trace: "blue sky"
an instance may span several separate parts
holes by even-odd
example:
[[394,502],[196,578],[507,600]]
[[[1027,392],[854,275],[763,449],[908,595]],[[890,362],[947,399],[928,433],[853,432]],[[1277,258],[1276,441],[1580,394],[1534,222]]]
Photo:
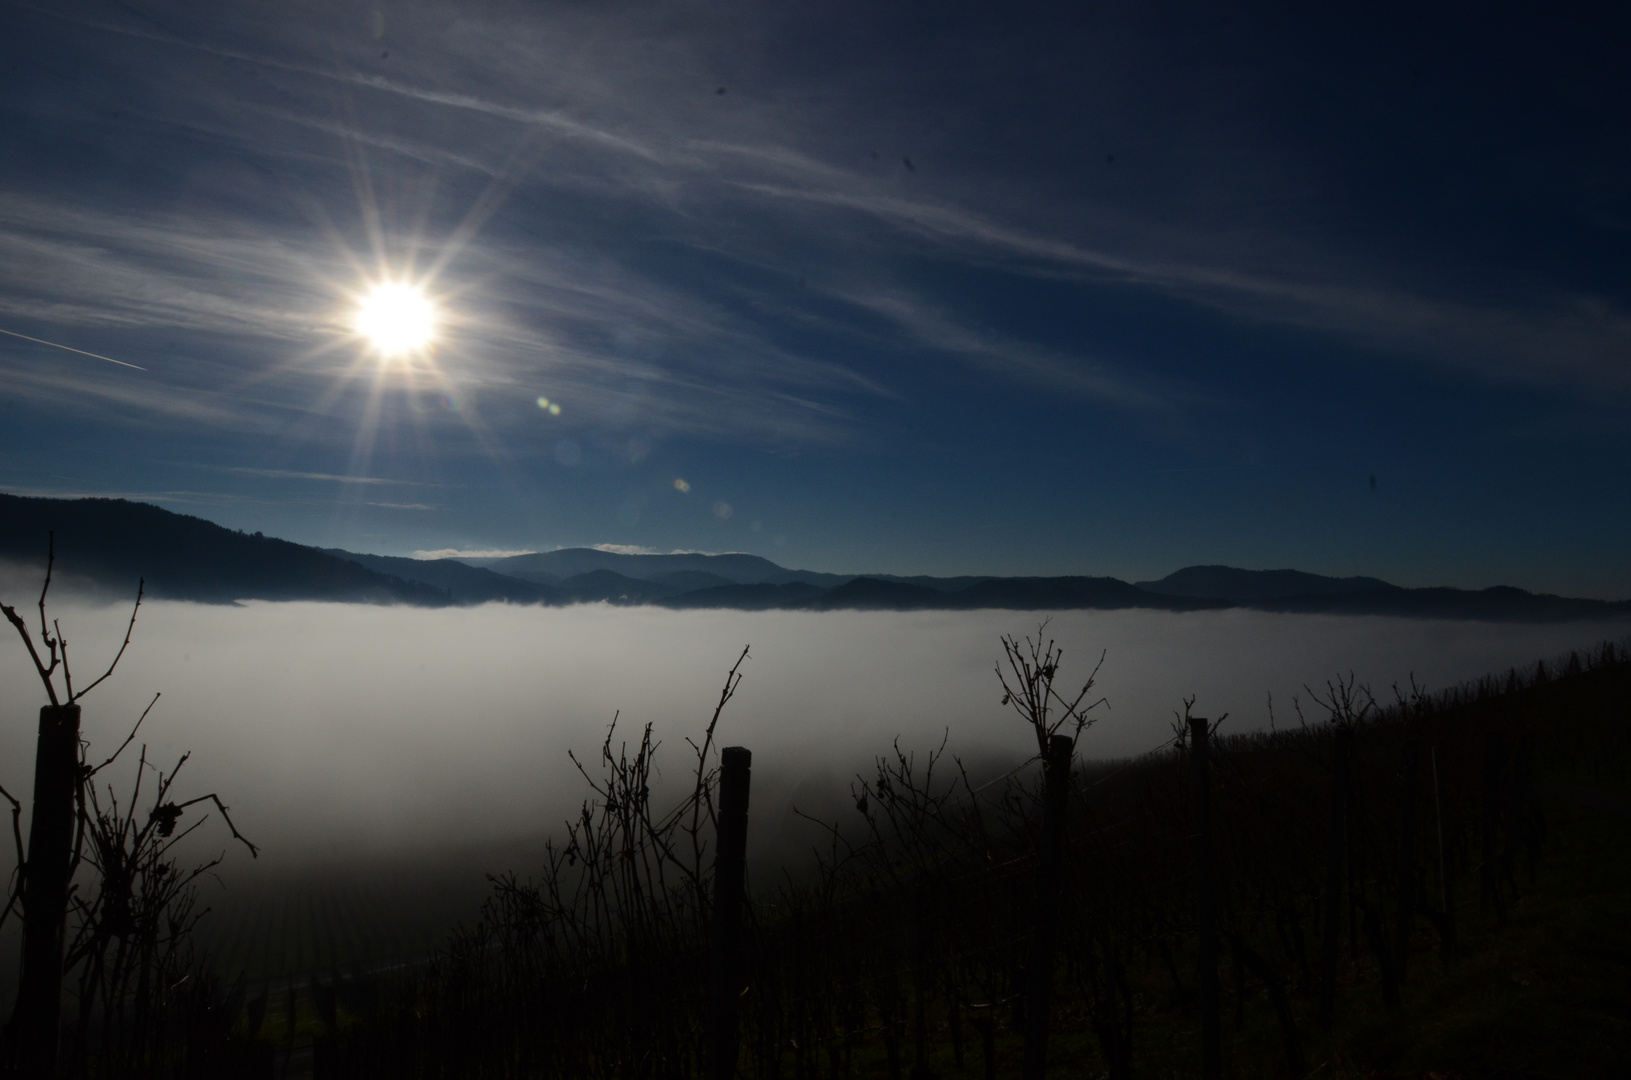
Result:
[[[143,371],[9,337],[0,338],[0,489],[26,494],[131,496],[249,530],[374,552],[529,550],[581,544],[760,553],[787,565],[838,571],[1156,576],[1198,561],[1377,575],[1402,584],[1516,585],[1579,595],[1631,597],[1631,81],[1609,5],[1448,12],[1128,4],[1099,6],[686,3],[142,3],[0,4],[0,329],[123,360]],[[435,348],[405,364],[383,364],[349,328],[356,295],[381,273],[422,281],[441,307]]]

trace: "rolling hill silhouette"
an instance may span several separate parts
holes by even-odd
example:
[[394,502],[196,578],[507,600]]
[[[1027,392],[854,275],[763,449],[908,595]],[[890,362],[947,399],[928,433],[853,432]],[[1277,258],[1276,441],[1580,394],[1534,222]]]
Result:
[[1631,617],[1631,603],[1559,597],[1508,587],[1482,589],[1404,588],[1370,577],[1329,577],[1289,569],[1258,571],[1221,566],[1190,566],[1158,580],[1131,583],[1108,577],[1046,577],[849,575],[789,569],[752,554],[634,554],[581,547],[488,560],[423,560],[322,549],[223,528],[205,520],[126,500],[31,498],[0,494],[0,560],[43,565],[48,533],[55,531],[59,571],[121,591],[133,589],[137,577],[146,577],[151,596],[211,602],[251,599],[466,605],[498,601],[528,604],[610,603],[752,610],[1039,610],[1143,608],[1182,611],[1243,607],[1280,612],[1524,621],[1609,619]]
[[1392,587],[1386,582],[1370,577],[1333,578],[1289,569],[1265,571],[1254,571],[1214,565],[1187,567],[1158,580],[1133,583],[1140,589],[1165,595],[1214,598],[1235,601],[1253,601],[1295,597],[1330,596]]
[[787,569],[759,556],[739,553],[713,555],[700,553],[634,554],[606,551],[595,548],[568,548],[494,559],[472,560],[472,564],[515,578],[551,585],[598,571],[610,571],[638,580],[653,581],[667,579],[677,574],[702,573],[723,579],[726,584],[784,584],[796,581],[827,587],[842,584],[853,576]]
[[17,562],[45,564],[49,536],[54,532],[57,568],[63,572],[112,589],[134,593],[138,579],[145,579],[149,597],[225,603],[243,599],[364,601],[440,605],[452,602],[446,591],[424,581],[411,581],[366,568],[354,561],[288,541],[230,530],[199,518],[176,514],[148,504],[101,498],[68,500],[0,495],[0,557]]
[[338,549],[324,549],[326,554],[353,562],[377,573],[405,580],[416,581],[444,591],[449,602],[462,605],[498,601],[525,603],[561,602],[566,598],[562,591],[551,586],[506,576],[453,559],[421,560],[404,557],[361,554]]

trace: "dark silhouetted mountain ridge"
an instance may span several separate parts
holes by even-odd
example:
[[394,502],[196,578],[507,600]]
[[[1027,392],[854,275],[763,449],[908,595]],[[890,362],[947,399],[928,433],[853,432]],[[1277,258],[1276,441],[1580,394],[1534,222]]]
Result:
[[1167,595],[1240,601],[1335,595],[1394,587],[1379,579],[1367,577],[1334,578],[1290,569],[1255,571],[1217,565],[1187,567],[1156,581],[1145,581],[1133,583],[1141,590]]
[[824,587],[842,584],[853,576],[787,569],[759,556],[741,553],[713,554],[692,553],[648,554],[615,552],[592,548],[568,548],[496,559],[470,560],[474,564],[504,575],[553,584],[569,578],[599,570],[608,570],[638,580],[660,580],[669,575],[685,572],[701,572],[721,577],[734,584],[782,584],[797,580]]
[[1190,566],[1157,581],[1134,583],[1092,576],[1027,577],[847,575],[787,569],[757,555],[685,553],[658,555],[575,548],[490,560],[422,560],[325,550],[226,529],[201,519],[115,498],[62,500],[0,495],[0,559],[42,564],[48,530],[56,530],[58,565],[66,573],[124,591],[144,575],[155,597],[219,602],[245,599],[367,601],[442,605],[492,602],[563,604],[587,602],[753,610],[1041,610],[1138,608],[1181,611],[1243,607],[1276,612],[1526,621],[1623,618],[1631,614],[1631,603],[1557,597],[1504,586],[1478,590],[1400,587],[1369,577],[1334,578],[1292,570],[1257,571],[1221,566]]
[[327,554],[349,560],[375,572],[405,580],[419,582],[444,591],[452,603],[464,605],[496,601],[523,603],[540,603],[564,600],[566,595],[560,589],[503,575],[453,559],[423,560],[397,556],[383,556],[355,553],[339,549],[323,549]]
[[392,602],[437,605],[449,603],[448,593],[432,585],[383,574],[318,549],[278,539],[233,531],[199,518],[178,514],[148,504],[101,498],[67,500],[0,495],[0,557],[19,562],[44,564],[50,535],[54,531],[57,566],[65,572],[112,588],[134,592],[138,579],[144,579],[151,597],[217,602],[246,599]]

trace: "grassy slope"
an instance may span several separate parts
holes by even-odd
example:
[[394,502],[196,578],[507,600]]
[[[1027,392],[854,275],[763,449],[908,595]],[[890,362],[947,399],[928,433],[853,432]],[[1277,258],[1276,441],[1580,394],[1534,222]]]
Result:
[[[1545,794],[1541,799],[1549,834],[1533,880],[1520,859],[1518,899],[1508,902],[1505,925],[1480,910],[1472,875],[1461,873],[1457,902],[1458,950],[1448,963],[1439,954],[1438,939],[1424,920],[1417,920],[1401,1008],[1384,1008],[1376,962],[1363,944],[1352,954],[1344,931],[1334,1030],[1318,1029],[1313,994],[1293,989],[1292,1003],[1311,1077],[1502,1077],[1589,1078],[1631,1075],[1631,820]],[[1468,706],[1473,722],[1492,716],[1541,725],[1544,734],[1537,757],[1540,784],[1610,793],[1631,804],[1631,764],[1627,696],[1615,677],[1595,673],[1525,690],[1489,705]],[[1178,1007],[1166,972],[1135,952],[1128,955],[1135,1006],[1132,1064],[1135,1077],[1193,1077],[1200,1062],[1198,1011]],[[1226,945],[1222,965],[1225,1074],[1232,1077],[1288,1076],[1280,1031],[1262,986],[1250,978],[1239,997]],[[1103,1077],[1108,1071],[1077,994],[1067,991],[1062,963],[1059,1003],[1055,1006],[1049,1075],[1056,1078]],[[931,1003],[930,1064],[933,1076],[951,1080],[984,1076],[978,1037],[965,1023],[963,1067],[955,1066],[944,1001]],[[854,1077],[890,1076],[875,1020],[854,1051]],[[997,1076],[1019,1076],[1023,1043],[1005,1013],[999,1026]],[[900,1076],[915,1076],[910,1027],[900,1030]],[[1195,987],[1194,961],[1185,943],[1180,960],[1191,991]],[[301,1032],[317,1034],[316,1018],[302,1002]],[[788,1054],[781,1063],[782,1075],[796,1075]]]
[[[1502,926],[1480,910],[1470,875],[1462,873],[1457,907],[1459,952],[1447,965],[1440,959],[1437,939],[1425,921],[1417,920],[1402,1008],[1384,1009],[1376,964],[1362,944],[1355,960],[1344,936],[1336,1026],[1327,1034],[1315,1025],[1313,995],[1293,991],[1292,1002],[1311,1075],[1325,1077],[1628,1077],[1631,1069],[1631,820],[1544,794],[1548,839],[1533,881],[1519,860],[1519,895]],[[1607,793],[1631,804],[1631,714],[1624,668],[1560,680],[1467,708],[1473,721],[1502,717],[1542,732],[1536,756],[1541,784]],[[1129,951],[1129,979],[1134,995],[1133,1076],[1195,1077],[1200,1057],[1197,1012],[1178,1008],[1164,970]],[[1222,962],[1224,1047],[1228,1076],[1286,1076],[1281,1034],[1261,985],[1249,979],[1239,999],[1226,945]],[[1055,1008],[1050,1077],[1103,1077],[1107,1070],[1076,994],[1066,992],[1061,964],[1061,1003]],[[978,1039],[965,1024],[965,1065],[955,1067],[944,1003],[931,1003],[930,1066],[942,1080],[984,1076]],[[876,1023],[855,1051],[854,1076],[889,1076]],[[1020,1037],[1004,1025],[998,1036],[999,1077],[1020,1075]],[[280,999],[271,1002],[262,1038],[276,1039],[286,1029]],[[301,996],[297,1025],[304,1036],[320,1031],[309,1002]],[[910,1031],[901,1031],[902,1076],[913,1075]],[[1194,988],[1193,958],[1186,943],[1181,959],[1190,988]],[[793,1061],[782,1060],[783,1076],[795,1076]]]
[[[1480,914],[1475,894],[1458,898],[1458,953],[1446,964],[1430,927],[1418,922],[1400,1009],[1384,1008],[1375,961],[1362,946],[1358,963],[1351,960],[1345,936],[1336,1022],[1329,1033],[1319,1031],[1312,996],[1292,996],[1311,1077],[1631,1078],[1631,820],[1554,796],[1542,796],[1549,837],[1534,879],[1519,871],[1520,899],[1509,907],[1504,927],[1490,913]],[[1177,1013],[1156,971],[1132,975],[1141,1008],[1133,1033],[1133,1071],[1138,1077],[1191,1077],[1200,1071],[1199,1013]],[[1222,970],[1225,1074],[1235,1077],[1287,1077],[1281,1033],[1261,986],[1248,978],[1245,1001],[1238,1004],[1226,946]],[[1551,753],[1539,772],[1541,783],[1609,792],[1631,803],[1631,765],[1623,753],[1595,756],[1587,746]],[[1058,1013],[1050,1049],[1050,1077],[1101,1077],[1107,1069],[1084,1016]],[[984,1075],[977,1042],[968,1035],[963,1069],[956,1068],[943,1023],[930,1061],[937,1076],[947,1079]],[[1018,1076],[1023,1055],[1017,1032],[999,1037],[999,1076]],[[1538,693],[1528,704],[1568,724],[1571,702]],[[858,1076],[887,1076],[885,1061],[874,1048],[859,1065]]]
[[[1293,998],[1312,1077],[1406,1077],[1611,1078],[1631,1075],[1631,823],[1553,800],[1546,807],[1556,834],[1534,886],[1526,886],[1505,927],[1465,926],[1459,955],[1445,966],[1429,932],[1416,936],[1402,1006],[1397,1012],[1383,1008],[1373,962],[1348,963],[1342,975],[1337,1022],[1329,1035],[1318,1032],[1311,999]],[[1286,1077],[1280,1031],[1261,989],[1249,980],[1242,1025],[1235,1027],[1235,1003],[1227,960],[1224,966],[1224,1050],[1227,1076]],[[1199,1074],[1198,1015],[1141,1022],[1134,1030],[1134,1073],[1141,1077],[1187,1077]],[[1082,1016],[1061,1016],[1050,1046],[1050,1078],[1102,1077],[1107,1069]],[[931,1061],[935,1074],[945,1080],[982,1077],[983,1065],[972,1033],[966,1037],[964,1068],[956,1069],[943,1023]],[[1010,1031],[998,1039],[998,1076],[1018,1076],[1023,1056],[1020,1036]],[[872,1047],[858,1063],[857,1076],[888,1076],[881,1048]]]

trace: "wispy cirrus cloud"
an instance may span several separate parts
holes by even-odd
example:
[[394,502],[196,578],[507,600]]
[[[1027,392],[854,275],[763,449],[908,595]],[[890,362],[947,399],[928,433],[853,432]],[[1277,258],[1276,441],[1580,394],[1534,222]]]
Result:
[[320,294],[320,262],[288,240],[256,225],[198,214],[131,210],[116,213],[11,189],[0,200],[0,279],[0,314],[65,326],[189,330],[294,340],[307,336],[335,301]]
[[[1563,293],[1512,304],[1485,304],[1413,292],[1365,280],[1371,274],[1342,264],[1333,252],[1314,265],[1282,265],[1281,272],[1184,259],[1181,253],[1116,252],[1031,233],[961,207],[832,187],[745,183],[744,188],[765,196],[813,203],[857,213],[980,259],[1000,258],[1018,272],[1045,275],[1076,272],[1173,295],[1244,320],[1299,327],[1506,381],[1565,383],[1621,389],[1631,387],[1631,370],[1622,361],[1631,351],[1631,310],[1596,295]],[[1263,248],[1276,247],[1274,237],[1263,237]],[[1035,367],[1019,363],[1017,372]]]
[[[877,128],[864,103],[879,76],[864,66],[825,86],[822,100],[812,102],[797,79],[753,58],[753,42],[727,21],[698,20],[687,28],[658,15],[633,20],[608,38],[595,15],[550,10],[450,13],[408,8],[393,17],[392,33],[438,45],[412,51],[412,63],[389,74],[363,66],[373,51],[339,44],[326,19],[254,22],[255,34],[225,33],[226,22],[185,33],[119,13],[82,22],[159,50],[219,58],[278,76],[279,105],[238,82],[204,106],[186,105],[188,119],[214,118],[218,138],[235,131],[261,155],[311,154],[312,142],[244,125],[247,118],[311,129],[336,140],[451,168],[497,175],[489,122],[511,132],[512,147],[532,137],[548,148],[513,180],[516,191],[571,190],[644,215],[683,245],[705,241],[726,258],[752,264],[795,241],[831,265],[831,241],[854,238],[863,222],[885,225],[912,243],[932,245],[938,257],[1044,276],[1076,274],[1166,296],[1247,322],[1286,326],[1495,379],[1615,387],[1623,385],[1631,312],[1609,297],[1560,287],[1481,302],[1455,266],[1445,266],[1432,290],[1385,262],[1354,257],[1335,245],[1309,245],[1290,227],[1218,216],[1183,230],[1157,228],[1151,214],[1129,197],[1087,194],[1050,220],[1018,204],[1012,177],[990,172],[919,179],[911,187],[836,155],[833,130]],[[707,93],[717,56],[736,54],[759,85],[750,107]],[[237,321],[248,313],[222,308],[205,290],[179,290],[172,301],[134,305],[171,321],[214,309]],[[1183,195],[1185,187],[1226,191],[1267,175],[1233,166],[1159,179]],[[855,255],[872,263],[900,255],[898,245],[870,234]],[[1131,387],[1143,376],[1138,365],[1098,360]],[[745,216],[772,224],[770,236],[730,225]],[[772,357],[790,375],[806,357],[781,350]],[[1262,143],[1242,115],[1228,137]],[[1105,81],[1133,79],[1121,61],[1105,63]],[[344,118],[334,117],[334,86],[349,88]],[[886,115],[901,126],[925,113],[896,109]],[[706,290],[686,281],[691,299],[705,305]],[[646,55],[666,58],[663,67],[631,64]],[[767,347],[772,336],[755,326],[747,335]],[[1006,368],[1023,379],[1035,365],[1011,364]]]
[[218,467],[221,471],[251,477],[280,480],[312,481],[350,485],[427,486],[426,482],[366,476],[356,476],[292,470],[259,468],[238,466]]
[[[698,434],[828,441],[842,436],[842,409],[810,395],[835,389],[864,395],[882,392],[873,381],[842,365],[798,355],[767,341],[754,326],[706,299],[607,265],[584,267],[551,251],[475,245],[464,256],[482,275],[502,279],[480,299],[486,313],[467,316],[457,328],[447,366],[460,384],[529,401],[543,388],[571,402],[576,418],[629,422]],[[188,216],[135,218],[23,199],[0,214],[0,250],[33,270],[0,294],[0,310],[9,317],[103,333],[138,329],[154,334],[205,333],[249,341],[265,357],[323,349],[345,334],[340,296],[323,284],[352,277],[342,253],[314,237],[301,244]],[[15,389],[41,402],[116,402],[130,410],[232,426],[275,403],[302,412],[334,376],[333,364],[229,365],[227,381],[163,356],[153,362],[153,384],[80,383],[78,375],[19,374]],[[620,339],[662,342],[662,354],[631,355],[607,346],[607,326],[617,327]],[[53,283],[50,295],[30,294],[35,278]],[[232,385],[248,375],[255,393],[241,395]],[[214,380],[179,388],[175,380],[191,377]]]
[[44,368],[0,360],[0,371],[4,371],[7,393],[11,400],[45,410],[86,419],[152,429],[179,421],[209,429],[231,429],[248,434],[273,435],[283,428],[283,420],[265,406],[221,396],[217,389],[189,388],[139,374],[109,376],[56,362]]
[[1146,410],[1171,407],[1171,398],[1152,389],[1149,380],[1138,380],[1123,373],[1120,365],[1061,353],[1003,335],[969,326],[932,304],[898,294],[860,293],[844,296],[848,302],[891,322],[914,347],[953,357],[1006,378],[1020,380],[1050,391],[1096,399],[1129,409]]

